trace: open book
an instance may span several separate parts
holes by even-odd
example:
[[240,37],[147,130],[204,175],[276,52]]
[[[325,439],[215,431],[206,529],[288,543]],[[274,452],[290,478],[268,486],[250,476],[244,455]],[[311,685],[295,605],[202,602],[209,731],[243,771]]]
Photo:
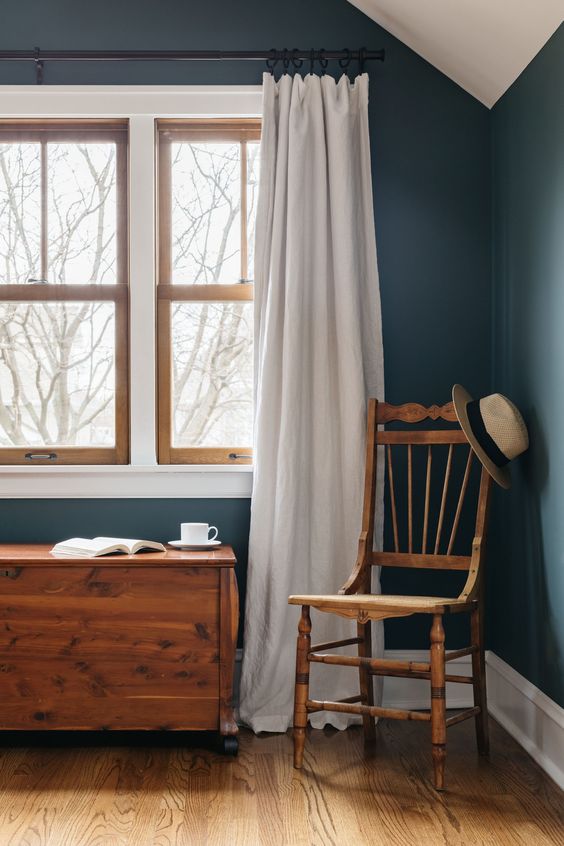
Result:
[[54,556],[93,557],[116,553],[134,554],[142,550],[155,551],[165,551],[165,547],[160,542],[120,538],[100,537],[89,539],[77,537],[69,539],[56,544],[51,551]]

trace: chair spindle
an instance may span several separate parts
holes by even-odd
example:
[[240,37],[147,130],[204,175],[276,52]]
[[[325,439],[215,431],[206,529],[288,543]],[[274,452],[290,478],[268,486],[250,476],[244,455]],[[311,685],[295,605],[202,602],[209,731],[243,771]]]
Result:
[[412,502],[412,445],[408,443],[408,551],[411,555],[413,551],[412,534],[413,525]]
[[434,552],[435,555],[439,554],[439,550],[444,518],[449,483],[451,471],[453,450],[453,444],[451,443],[449,448],[445,472],[445,476],[442,495],[436,538]]
[[426,477],[425,494],[424,517],[423,527],[422,548],[422,554],[426,554],[427,548],[428,524],[429,513],[430,495],[431,468],[432,466],[432,449],[431,445],[428,445],[427,458],[427,466]]
[[446,555],[450,555],[453,547],[456,536],[462,509],[468,484],[473,457],[473,452],[471,448],[469,448],[468,457],[462,482],[458,501],[449,542]]
[[393,471],[391,449],[391,445],[387,444],[387,449],[388,471],[390,498],[394,539],[394,546],[395,552],[399,552],[399,542],[397,517]]

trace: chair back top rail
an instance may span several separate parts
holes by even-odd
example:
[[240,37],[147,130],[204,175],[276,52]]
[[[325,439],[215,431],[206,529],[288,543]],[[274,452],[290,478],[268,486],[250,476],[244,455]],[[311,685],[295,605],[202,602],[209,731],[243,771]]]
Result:
[[[435,420],[440,419],[451,422],[458,423],[453,403],[449,402],[441,406],[435,405],[427,407],[417,403],[407,403],[399,405],[394,405],[378,401],[377,406],[377,424],[383,424],[394,421],[400,421],[413,424],[421,422],[427,419]],[[376,400],[371,400],[368,402],[377,402]]]

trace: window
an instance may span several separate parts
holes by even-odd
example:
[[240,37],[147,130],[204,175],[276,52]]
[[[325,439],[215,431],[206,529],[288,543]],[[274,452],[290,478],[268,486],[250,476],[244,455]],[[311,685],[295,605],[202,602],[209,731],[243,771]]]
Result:
[[253,281],[250,277],[253,262],[254,226],[258,188],[260,123],[257,119],[217,120],[158,121],[158,181],[159,249],[158,272],[158,447],[160,463],[243,464],[251,462],[253,403]]
[[115,464],[128,462],[128,400],[127,377],[128,348],[127,169],[127,123],[123,121],[13,121],[0,122],[0,462],[4,464]]
[[[260,137],[261,86],[0,86],[0,468],[0,498],[155,497],[249,497],[252,489],[252,459],[228,457],[232,454],[250,456],[252,439],[252,270]],[[97,176],[84,165],[87,142],[109,154],[108,169],[96,161],[107,181],[102,204],[91,202]],[[195,180],[203,218],[191,244],[180,228],[189,229],[196,194],[183,191]],[[168,271],[166,275],[165,202],[167,179],[170,197]],[[224,208],[208,192],[217,179],[227,198]],[[226,243],[202,238],[204,222],[209,235],[225,230]],[[170,149],[168,170],[158,164]],[[172,187],[177,189],[174,222]],[[173,169],[173,144],[179,159]]]

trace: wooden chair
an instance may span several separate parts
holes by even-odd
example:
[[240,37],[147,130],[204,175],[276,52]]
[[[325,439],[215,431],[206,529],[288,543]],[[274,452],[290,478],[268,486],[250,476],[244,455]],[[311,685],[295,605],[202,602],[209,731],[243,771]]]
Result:
[[[294,722],[294,767],[302,766],[308,714],[324,710],[362,715],[365,739],[375,738],[375,717],[430,722],[435,789],[444,790],[447,727],[475,716],[479,754],[488,754],[488,732],[483,627],[484,552],[492,477],[483,469],[476,484],[470,484],[473,465],[481,468],[457,422],[452,403],[428,408],[417,404],[395,406],[369,399],[363,516],[356,563],[346,584],[335,595],[289,596],[289,603],[302,606],[297,646]],[[466,581],[459,597],[371,595],[371,571],[372,565],[467,571]],[[397,661],[371,658],[371,621],[423,613],[431,616],[429,662]],[[373,677],[377,675],[430,680],[430,711],[396,710],[373,706]],[[360,694],[336,702],[309,699],[309,669],[311,663],[359,667]],[[390,510],[393,551],[373,552],[377,457],[378,445],[383,445],[387,470],[386,503]],[[357,636],[334,642],[311,645],[310,608],[357,620]],[[444,614],[470,613],[471,646],[445,653]],[[473,684],[474,706],[452,716],[446,716],[445,682]],[[475,535],[469,555],[453,554],[461,516],[469,508]],[[445,663],[466,655],[472,655],[472,676],[446,675]],[[421,460],[420,490],[425,493],[422,508],[414,509],[414,458]],[[420,429],[412,424],[439,419],[457,424],[455,428]],[[327,650],[358,643],[358,657],[328,654]],[[431,477],[444,462],[441,495],[433,496]],[[401,487],[407,513],[403,523],[398,517]],[[401,429],[384,430],[382,425],[400,420]],[[394,475],[394,456],[404,461],[400,480],[397,462]],[[453,482],[455,465],[461,477],[460,484]],[[468,490],[474,490],[476,495],[466,497]],[[423,524],[416,532],[414,523]]]

